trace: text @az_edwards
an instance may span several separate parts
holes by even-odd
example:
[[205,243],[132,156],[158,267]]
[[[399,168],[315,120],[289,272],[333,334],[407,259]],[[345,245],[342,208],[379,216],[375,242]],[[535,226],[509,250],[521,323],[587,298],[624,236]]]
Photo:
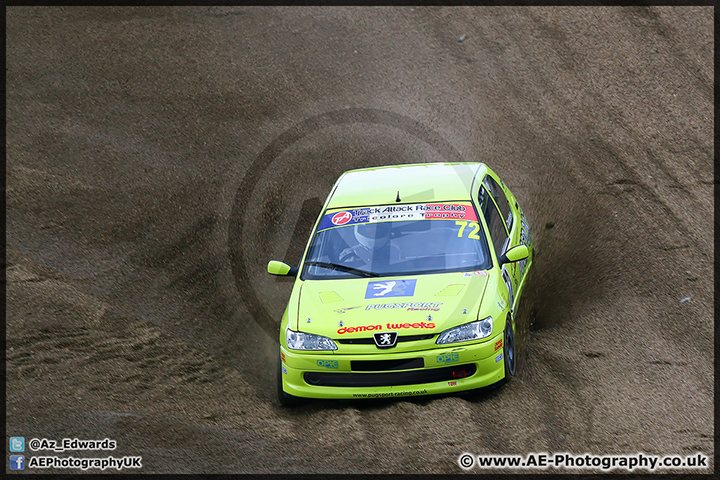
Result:
[[52,451],[56,452],[75,451],[115,450],[117,446],[117,441],[107,438],[100,440],[89,440],[74,438],[64,438],[59,441],[53,439],[41,438],[43,439],[34,438],[28,442],[28,446],[31,451]]

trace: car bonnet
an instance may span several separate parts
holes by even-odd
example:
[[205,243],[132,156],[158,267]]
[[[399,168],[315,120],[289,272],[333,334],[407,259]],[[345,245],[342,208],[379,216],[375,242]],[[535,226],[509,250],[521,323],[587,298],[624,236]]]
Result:
[[488,279],[488,271],[472,271],[413,276],[327,280],[306,280],[302,285],[296,319],[290,319],[299,331],[327,336],[333,338],[362,338],[379,331],[397,331],[405,335],[437,333],[453,326],[476,320]]

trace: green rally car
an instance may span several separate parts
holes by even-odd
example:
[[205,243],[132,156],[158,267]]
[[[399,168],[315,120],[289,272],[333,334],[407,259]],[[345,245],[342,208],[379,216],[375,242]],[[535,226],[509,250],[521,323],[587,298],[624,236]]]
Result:
[[515,197],[494,172],[482,163],[435,163],[389,166],[348,171],[338,179],[324,205],[298,268],[273,260],[267,265],[270,274],[297,276],[289,301],[281,321],[278,367],[278,398],[283,405],[293,405],[303,398],[350,399],[394,397],[450,393],[479,388],[509,380],[515,373],[517,358],[515,348],[513,318],[533,260],[533,244],[525,217]]

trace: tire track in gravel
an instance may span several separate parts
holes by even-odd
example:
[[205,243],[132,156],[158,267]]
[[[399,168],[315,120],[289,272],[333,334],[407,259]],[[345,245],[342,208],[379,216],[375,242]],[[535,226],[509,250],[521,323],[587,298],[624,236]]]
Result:
[[[585,111],[591,112],[596,122],[583,121],[583,132],[574,131],[573,135],[583,139],[583,143],[589,141],[594,148],[583,155],[572,154],[582,145],[575,144],[565,152],[568,158],[573,158],[580,169],[576,174],[577,179],[595,178],[595,185],[602,185],[610,179],[609,185],[631,185],[642,190],[642,193],[663,209],[660,216],[653,212],[642,217],[642,221],[653,231],[665,232],[679,228],[685,235],[693,239],[696,248],[702,252],[712,247],[707,239],[698,239],[696,231],[692,231],[685,225],[684,216],[672,209],[654,189],[648,187],[637,166],[628,163],[624,160],[633,152],[621,152],[604,140],[606,135],[600,130],[601,118],[609,119],[613,125],[626,125],[630,124],[618,108],[611,105],[601,97],[600,93],[595,93],[590,99],[592,103],[583,105]],[[533,26],[548,30],[554,34],[558,51],[575,59],[580,59],[584,57],[563,39],[564,35],[557,34],[555,29],[550,28],[538,17],[530,13],[528,16]],[[541,93],[537,96],[563,100],[563,96],[560,88],[549,91],[550,86],[558,82],[546,74],[538,62],[536,71],[542,77],[537,84],[545,86],[546,96]],[[672,180],[673,184],[682,185],[665,164],[658,163],[651,154],[648,159],[658,167],[657,171]],[[708,144],[703,151],[706,165],[710,165],[712,147]],[[547,118],[549,112],[545,109],[537,112],[537,118]],[[579,78],[568,71],[568,76],[577,78],[576,83],[587,82],[589,78]],[[707,214],[711,214],[707,204],[698,205],[695,197],[696,208],[701,207]],[[705,100],[705,105],[710,105],[711,92],[708,90]],[[691,196],[697,197],[685,187],[681,191]],[[565,103],[566,111],[572,111],[572,104]],[[647,163],[642,163],[643,173],[647,173]],[[673,220],[657,225],[668,216]],[[635,213],[643,215],[644,209],[640,209]],[[516,41],[521,43],[521,37],[515,36]],[[598,157],[604,161],[598,162]],[[578,74],[583,70],[576,70]],[[651,9],[639,9],[645,11]],[[514,93],[520,93],[519,89]]]
[[[569,146],[553,152],[541,148],[539,158],[549,160],[532,162],[536,170],[538,165],[547,167],[539,179],[534,198],[540,198],[548,192],[559,191],[565,193],[574,191],[575,204],[583,204],[583,208],[593,210],[597,224],[588,224],[581,213],[564,226],[573,231],[575,237],[569,245],[555,245],[553,251],[545,251],[546,232],[537,224],[534,231],[539,232],[537,240],[539,251],[536,278],[540,277],[545,285],[537,286],[528,301],[541,302],[536,308],[536,315],[541,314],[540,326],[548,327],[559,322],[561,305],[554,306],[542,303],[543,299],[555,299],[562,297],[563,306],[574,301],[582,302],[584,287],[589,287],[598,275],[605,280],[610,280],[609,275],[602,275],[603,270],[618,273],[625,269],[620,262],[628,259],[621,254],[621,258],[588,265],[587,260],[582,258],[584,246],[593,243],[591,239],[599,234],[605,237],[610,232],[623,231],[621,225],[631,223],[639,231],[668,232],[666,241],[656,242],[656,248],[667,248],[662,244],[674,246],[677,228],[684,234],[695,240],[694,244],[701,255],[709,245],[684,226],[684,218],[663,201],[660,195],[646,185],[639,175],[637,164],[627,163],[628,153],[617,151],[602,139],[604,135],[588,122],[581,122],[585,135],[574,133],[580,140],[576,142],[568,141]],[[550,371],[543,373],[553,379],[551,388],[547,388],[539,398],[547,399],[545,410],[550,413],[558,402],[558,398],[575,398],[580,385],[578,380],[568,381],[573,370],[563,366],[565,361],[556,361],[546,352],[537,360],[550,367]],[[661,209],[653,208],[646,213],[640,207],[630,218],[612,218],[615,228],[600,219],[609,217],[611,207],[604,205],[601,197],[596,197],[599,187],[606,191],[611,187],[617,187],[625,191],[636,188],[635,197],[649,197],[647,205],[655,205]],[[604,101],[597,93],[591,103],[585,107],[599,118],[602,111],[615,125],[627,123],[613,106]],[[517,132],[528,132],[521,138],[534,138],[538,129],[545,133],[539,137],[556,137],[551,130],[530,123],[517,114],[507,126]],[[537,63],[536,74],[540,75],[540,81],[535,80],[535,85],[542,85],[542,93],[537,93],[536,98],[550,98],[563,100],[562,89],[551,90],[558,81],[547,76],[543,77],[543,67]],[[578,426],[583,424],[583,416],[592,417],[592,399],[579,399],[577,406],[578,421],[567,423]],[[515,98],[527,97],[527,85],[515,86],[515,82],[511,81],[505,87],[511,91],[508,96]],[[572,159],[573,164],[567,165],[566,173],[570,173],[572,180],[559,182],[555,177],[563,170],[562,163],[556,161],[557,157]],[[534,213],[552,217],[554,208],[547,200],[543,206],[535,205]],[[538,119],[552,117],[552,113],[546,109],[529,107],[530,113]],[[660,172],[677,184],[677,180],[662,163],[655,162]],[[545,419],[549,432],[558,430],[551,415]],[[572,49],[560,42],[555,47],[559,51],[573,53]],[[579,258],[563,260],[563,252],[576,252]],[[563,295],[562,281],[566,285],[575,287],[570,291],[570,297]],[[581,438],[591,439],[590,427],[585,423],[586,431],[580,433]],[[554,394],[559,385],[565,385],[567,391],[558,397]],[[540,265],[543,260],[551,257],[554,261],[552,267]],[[508,24],[508,31],[532,31],[532,28],[511,29]],[[571,268],[580,278],[566,277]],[[591,289],[594,295],[602,295],[595,284]],[[565,112],[572,111],[570,102],[566,102]],[[516,43],[522,43],[522,37],[515,36]],[[537,17],[531,14],[530,19],[539,22]],[[695,194],[695,198],[686,199],[697,203],[698,199]],[[662,221],[667,215],[674,220]],[[534,56],[549,61],[546,56]],[[707,211],[706,204],[700,206]],[[553,34],[557,30],[549,29]],[[591,411],[586,412],[587,405]]]

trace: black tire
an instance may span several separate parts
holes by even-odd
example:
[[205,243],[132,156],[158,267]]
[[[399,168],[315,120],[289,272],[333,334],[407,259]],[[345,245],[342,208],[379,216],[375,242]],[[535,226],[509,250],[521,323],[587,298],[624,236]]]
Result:
[[291,395],[284,392],[283,388],[281,359],[280,356],[280,348],[278,348],[277,367],[277,392],[278,400],[281,405],[285,407],[292,407],[300,405],[304,403],[304,401],[302,398]]
[[503,337],[503,357],[505,369],[505,376],[502,383],[508,383],[515,375],[517,367],[517,353],[515,345],[515,337],[511,317],[508,316]]

